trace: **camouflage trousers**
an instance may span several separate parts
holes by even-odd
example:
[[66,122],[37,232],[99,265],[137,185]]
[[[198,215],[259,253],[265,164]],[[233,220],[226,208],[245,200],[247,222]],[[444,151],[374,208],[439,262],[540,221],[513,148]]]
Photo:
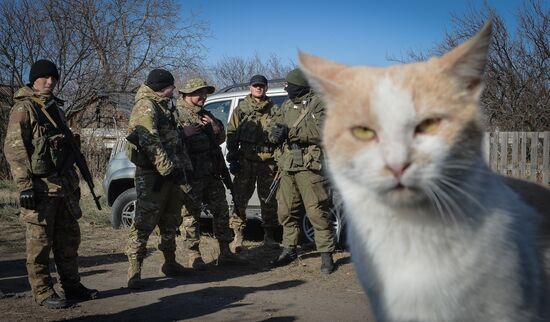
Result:
[[154,171],[150,170],[145,170],[137,167],[135,177],[135,184],[137,196],[134,222],[130,230],[128,244],[126,248],[126,255],[132,259],[143,260],[146,255],[146,248],[149,237],[153,230],[158,226],[160,239],[158,245],[158,249],[164,252],[175,252],[176,248],[175,240],[177,228],[181,223],[181,218],[180,214],[183,201],[183,192],[180,186],[170,182],[166,182],[161,175]]
[[240,211],[239,217],[235,217],[230,220],[230,228],[244,228],[246,221],[246,216],[245,211],[249,201],[253,194],[256,186],[261,208],[261,213],[263,221],[263,227],[266,229],[273,229],[278,227],[277,214],[277,203],[276,198],[272,198],[268,204],[265,201],[270,191],[270,186],[275,175],[275,162],[271,160],[269,161],[260,161],[240,160],[241,170],[234,176],[235,203]]
[[213,232],[218,241],[229,243],[232,239],[232,232],[229,227],[229,208],[228,206],[225,187],[220,179],[212,176],[208,176],[195,180],[190,183],[192,188],[193,194],[196,198],[196,203],[184,203],[181,213],[183,220],[180,230],[184,239],[184,247],[192,251],[199,251],[200,227],[199,222],[201,211],[201,204],[205,204],[207,209],[213,215]]
[[[61,283],[64,288],[74,286],[80,282],[77,259],[81,237],[79,225],[75,216],[79,216],[81,213],[78,207],[78,197],[57,197],[39,196],[36,210],[21,209],[21,217],[26,223],[26,253],[27,257],[26,264],[29,282],[35,300],[40,303],[54,293],[53,284],[50,273],[49,261],[50,251],[53,252],[54,260]],[[68,198],[76,198],[69,202]]]
[[303,202],[306,213],[314,229],[316,249],[320,252],[332,252],[335,248],[334,231],[329,219],[330,217],[330,196],[328,186],[328,179],[319,173],[313,171],[305,170],[306,171],[288,172],[284,171],[282,174],[279,188],[277,192],[278,212],[278,218],[280,223],[283,227],[283,238],[282,243],[285,248],[294,247],[298,244],[300,230],[301,208],[301,203]]

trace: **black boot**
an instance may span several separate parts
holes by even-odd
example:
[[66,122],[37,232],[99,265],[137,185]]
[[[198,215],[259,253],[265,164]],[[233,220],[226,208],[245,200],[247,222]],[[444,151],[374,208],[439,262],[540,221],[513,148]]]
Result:
[[50,309],[57,309],[66,308],[68,305],[67,301],[63,298],[61,298],[58,294],[54,293],[53,294],[41,302],[40,301],[40,305]]
[[320,271],[325,274],[329,274],[333,272],[335,268],[332,256],[333,255],[329,252],[322,252],[321,255],[321,266]]
[[82,301],[94,299],[98,297],[99,291],[95,289],[90,289],[86,287],[80,283],[73,286],[63,286],[64,293],[67,300],[71,300]]
[[284,248],[281,254],[276,258],[269,263],[274,267],[278,267],[287,265],[294,261],[297,257],[297,252],[295,248]]

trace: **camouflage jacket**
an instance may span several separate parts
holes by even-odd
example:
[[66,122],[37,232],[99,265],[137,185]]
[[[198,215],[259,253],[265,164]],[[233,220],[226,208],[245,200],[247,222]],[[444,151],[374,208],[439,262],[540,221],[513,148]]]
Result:
[[273,143],[269,141],[269,132],[271,124],[271,114],[277,107],[268,96],[263,101],[257,102],[251,95],[247,95],[239,104],[232,114],[227,129],[227,162],[235,161],[242,157],[247,160],[258,161],[272,160],[275,147]]
[[63,147],[64,143],[55,144],[55,150],[52,146],[55,137],[59,138],[59,133],[53,123],[47,120],[41,109],[52,100],[56,101],[48,110],[48,116],[52,117],[54,123],[61,122],[66,123],[63,112],[58,106],[62,104],[61,100],[53,96],[44,96],[29,87],[23,87],[14,94],[14,105],[11,110],[4,147],[4,152],[14,179],[20,191],[32,189],[38,194],[54,196],[63,196],[78,190],[79,180],[74,167],[74,158],[71,162],[68,158],[69,153],[67,147]]
[[138,90],[135,97],[135,103],[130,117],[129,126],[129,137],[133,136],[136,138],[133,141],[138,144],[129,143],[128,155],[130,160],[140,167],[154,169],[160,174],[164,176],[170,173],[176,168],[185,168],[179,156],[184,155],[184,147],[183,142],[177,127],[175,106],[173,104],[171,99],[158,96],[152,89],[143,84]]
[[[272,127],[278,123],[287,125],[289,128],[288,138],[277,150],[274,155],[279,168],[284,171],[294,171],[313,170],[318,171],[322,169],[324,163],[323,151],[321,145],[321,136],[322,126],[325,116],[325,105],[316,94],[311,91],[300,98],[301,104],[295,104],[291,100],[287,100],[274,114],[272,121]],[[299,123],[295,124],[304,112],[305,114]],[[275,142],[271,135],[270,130],[270,141]]]
[[196,179],[215,174],[215,167],[212,156],[218,146],[225,141],[225,133],[223,123],[217,119],[209,112],[197,106],[192,106],[186,103],[184,99],[180,98],[177,102],[177,122],[180,127],[191,125],[201,124],[201,114],[208,114],[219,126],[221,131],[213,138],[217,146],[212,146],[212,139],[204,128],[197,134],[185,138],[186,145],[192,165],[193,171],[190,175],[191,179]]

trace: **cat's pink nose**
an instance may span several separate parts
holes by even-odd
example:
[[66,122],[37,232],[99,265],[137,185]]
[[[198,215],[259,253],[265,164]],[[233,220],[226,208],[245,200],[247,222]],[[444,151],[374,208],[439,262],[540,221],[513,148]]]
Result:
[[398,164],[386,164],[386,168],[397,178],[400,178],[403,174],[405,170],[409,167],[410,163],[400,163]]

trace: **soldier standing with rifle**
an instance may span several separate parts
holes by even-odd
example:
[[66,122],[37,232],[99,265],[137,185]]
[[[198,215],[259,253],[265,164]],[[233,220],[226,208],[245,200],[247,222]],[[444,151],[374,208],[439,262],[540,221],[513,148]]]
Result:
[[277,214],[277,206],[275,198],[268,199],[271,184],[276,172],[276,165],[272,155],[276,146],[268,139],[272,112],[277,107],[266,94],[268,87],[267,79],[262,75],[254,75],[249,82],[250,94],[243,99],[232,113],[227,130],[227,159],[231,173],[235,176],[234,181],[236,197],[235,202],[240,212],[237,216],[231,216],[230,225],[236,234],[230,246],[236,252],[242,247],[243,231],[246,221],[245,209],[257,185],[257,190],[261,205],[261,213],[263,221],[264,237],[264,246],[275,249],[279,249],[279,245],[274,239],[274,231],[278,227]]
[[[29,84],[16,92],[14,97],[15,103],[11,111],[4,148],[14,179],[20,191],[20,218],[26,223],[27,268],[29,281],[35,301],[45,307],[54,309],[68,307],[67,301],[81,301],[98,297],[98,290],[85,288],[80,282],[77,260],[80,241],[80,229],[77,220],[81,217],[79,179],[74,167],[75,161],[86,181],[91,179],[86,163],[79,149],[79,144],[68,127],[62,111],[60,107],[63,101],[54,96],[52,92],[59,79],[59,74],[55,64],[47,60],[38,60],[30,67]],[[60,297],[54,289],[49,266],[49,252],[52,251],[65,298]],[[93,195],[93,183],[88,183]],[[99,208],[98,197],[93,196]]]
[[128,279],[128,288],[138,288],[142,287],[141,278],[141,271],[146,252],[147,241],[152,231],[158,226],[160,234],[158,249],[162,251],[164,256],[164,262],[160,268],[160,274],[167,276],[180,276],[185,275],[186,271],[183,266],[176,262],[176,236],[177,228],[181,223],[181,208],[184,200],[182,186],[186,184],[184,160],[180,160],[179,156],[184,155],[184,147],[176,124],[176,109],[172,101],[174,86],[174,79],[171,73],[162,69],[154,69],[149,74],[145,83],[138,89],[135,99],[135,105],[130,116],[127,154],[130,160],[136,165],[135,182],[137,197],[134,222],[131,228],[126,254],[129,260]]
[[206,204],[208,209],[212,214],[214,233],[219,243],[220,253],[218,260],[218,265],[246,265],[247,261],[232,253],[229,248],[229,244],[232,239],[232,235],[229,226],[229,210],[222,178],[231,185],[224,159],[219,146],[225,139],[225,134],[222,122],[203,108],[207,95],[214,92],[214,87],[208,85],[203,79],[191,79],[179,91],[181,95],[177,102],[178,114],[178,123],[183,129],[186,143],[192,163],[193,171],[189,173],[189,180],[195,196],[198,198],[197,203],[193,204],[186,203],[182,209],[183,222],[181,230],[185,240],[184,244],[188,252],[189,266],[199,270],[204,268],[204,263],[199,250],[200,233],[199,228],[199,221],[201,210],[201,203]]
[[280,185],[277,192],[278,212],[278,218],[283,228],[283,242],[284,250],[272,263],[273,267],[287,265],[297,258],[297,246],[300,229],[300,204],[303,203],[308,217],[315,231],[315,242],[317,251],[321,253],[321,273],[330,274],[334,269],[332,254],[335,248],[334,233],[329,219],[330,215],[329,209],[331,201],[328,178],[324,174],[324,157],[321,145],[321,128],[324,118],[324,104],[320,99],[310,88],[301,70],[295,68],[286,75],[287,86],[285,88],[289,98],[281,107],[273,118],[273,126],[270,135],[272,142],[279,144],[280,148],[275,155],[280,171]]

